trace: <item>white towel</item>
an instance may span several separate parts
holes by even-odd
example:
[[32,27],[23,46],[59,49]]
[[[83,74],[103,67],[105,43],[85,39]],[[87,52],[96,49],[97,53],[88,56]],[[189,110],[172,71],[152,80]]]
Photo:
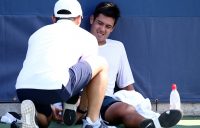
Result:
[[153,111],[152,110],[151,103],[149,99],[147,97],[146,99],[138,92],[137,92],[134,90],[129,91],[125,90],[121,90],[114,93],[114,98],[121,101],[131,105],[135,107],[136,111],[141,115],[146,118],[153,119],[153,118],[157,118],[161,115],[160,114]]

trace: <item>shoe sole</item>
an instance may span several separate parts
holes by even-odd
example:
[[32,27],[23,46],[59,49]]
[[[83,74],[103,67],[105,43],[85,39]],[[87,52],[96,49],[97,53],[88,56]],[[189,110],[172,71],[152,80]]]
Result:
[[182,116],[182,112],[179,110],[169,110],[165,112],[160,115],[159,118],[160,125],[163,127],[171,127],[175,125],[181,120]]
[[38,127],[35,122],[35,107],[32,101],[28,100],[24,100],[21,105],[21,109],[22,121],[22,128],[38,128]]
[[64,103],[64,114],[63,115],[64,123],[69,126],[74,125],[76,121],[76,105],[74,104],[70,104]]

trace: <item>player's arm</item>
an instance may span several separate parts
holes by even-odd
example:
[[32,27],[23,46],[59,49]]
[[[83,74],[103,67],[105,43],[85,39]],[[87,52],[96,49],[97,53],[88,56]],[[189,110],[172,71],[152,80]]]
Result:
[[134,87],[134,85],[132,84],[129,85],[123,88],[123,90],[135,90]]

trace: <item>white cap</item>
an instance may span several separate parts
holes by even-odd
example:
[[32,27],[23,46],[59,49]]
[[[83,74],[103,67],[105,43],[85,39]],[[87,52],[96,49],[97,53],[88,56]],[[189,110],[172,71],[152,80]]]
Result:
[[[76,0],[58,0],[55,5],[54,8],[54,13],[55,17],[62,18],[69,18],[73,17],[82,16],[82,9],[80,3]],[[62,9],[64,12],[64,14],[59,14],[59,11],[60,13]]]

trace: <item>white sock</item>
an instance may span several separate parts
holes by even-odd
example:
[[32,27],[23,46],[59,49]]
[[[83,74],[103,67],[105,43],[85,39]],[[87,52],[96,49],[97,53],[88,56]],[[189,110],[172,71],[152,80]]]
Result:
[[88,117],[86,117],[87,122],[93,126],[100,126],[101,124],[99,119],[98,119],[94,122]]

